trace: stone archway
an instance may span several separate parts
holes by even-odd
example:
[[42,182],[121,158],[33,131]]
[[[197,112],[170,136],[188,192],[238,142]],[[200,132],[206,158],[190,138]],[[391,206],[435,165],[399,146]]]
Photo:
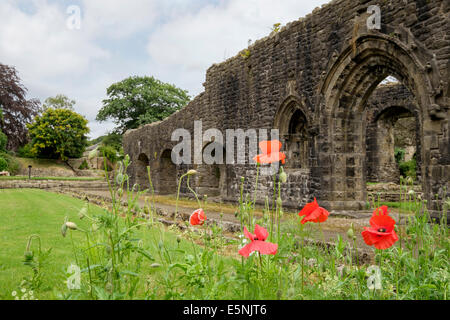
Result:
[[142,153],[138,156],[136,170],[136,182],[140,187],[141,191],[142,190],[149,188],[149,180],[148,176],[147,167],[150,164],[148,156],[144,153]]
[[287,161],[285,167],[286,170],[291,171],[308,170],[310,161],[310,153],[309,149],[311,144],[310,140],[309,127],[310,122],[302,103],[297,97],[291,96],[285,100],[279,109],[274,120],[274,128],[278,128],[280,135],[280,140],[283,144],[283,149],[287,156]]
[[176,165],[172,161],[172,154],[171,150],[167,149],[161,153],[158,174],[159,178],[158,189],[159,194],[166,195],[171,194],[175,194],[177,191],[177,174]]
[[[324,190],[322,195],[329,203],[330,208],[337,210],[350,209],[358,210],[365,208],[366,196],[366,181],[364,170],[366,163],[366,127],[367,101],[380,82],[390,75],[395,77],[404,84],[415,97],[420,111],[418,113],[419,121],[425,125],[431,121],[430,114],[432,103],[429,92],[431,87],[430,81],[424,73],[421,64],[406,46],[390,37],[382,35],[366,35],[357,39],[354,45],[345,50],[330,70],[321,87],[322,101],[318,104],[322,107],[317,109],[317,115],[321,120],[321,131],[327,134],[320,142],[320,162],[325,165],[324,171],[329,171],[329,176],[320,178]],[[438,134],[437,132],[423,130],[420,135],[422,148],[421,152],[423,171],[430,163],[429,146],[424,145],[423,140]],[[430,190],[428,176],[423,177],[424,190]]]
[[226,152],[224,146],[214,142],[205,145],[201,153],[204,154],[206,148],[214,144],[217,144],[217,146],[213,146],[213,150],[210,155],[212,158],[216,158],[215,150],[221,149],[223,150],[221,163],[206,164],[198,165],[195,169],[199,172],[196,176],[196,180],[197,190],[198,194],[202,196],[206,195],[209,197],[227,197],[227,168],[225,162],[226,156]]
[[418,122],[413,113],[409,110],[401,106],[390,106],[382,111],[373,121],[367,124],[366,153],[367,177],[367,182],[390,182],[398,184],[400,180],[400,172],[398,164],[395,158],[395,149],[398,144],[398,135],[401,133],[399,129],[403,120],[407,120],[407,125],[411,125],[412,133],[414,136],[408,144],[412,146],[412,150],[404,150],[408,152],[406,159],[408,160],[413,158],[417,150],[421,150],[417,146],[417,139],[415,130],[418,126],[416,122]]

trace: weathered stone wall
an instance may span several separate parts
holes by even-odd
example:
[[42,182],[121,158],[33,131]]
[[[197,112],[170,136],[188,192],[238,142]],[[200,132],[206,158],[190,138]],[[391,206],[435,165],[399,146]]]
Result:
[[103,181],[67,181],[45,180],[7,180],[1,181],[0,179],[0,189],[72,189],[95,190],[108,190],[108,183]]
[[[413,149],[413,154],[417,152],[418,157],[418,177],[420,178],[420,169],[421,165],[420,158],[421,151],[420,138],[420,131],[421,129],[419,109],[414,97],[405,86],[394,82],[393,84],[381,85],[375,90],[368,102],[366,137],[366,148],[367,182],[387,182],[400,183],[399,169],[394,156],[395,151],[395,147],[400,147],[405,148],[410,145]],[[408,124],[408,127],[401,126],[400,124]]]
[[[421,149],[420,153],[424,192],[429,201],[431,209],[437,209],[434,194],[444,197],[444,187],[450,190],[449,120],[450,70],[450,3],[446,0],[393,0],[389,1],[337,0],[315,10],[304,18],[289,24],[280,31],[256,42],[248,48],[250,55],[238,55],[208,69],[203,93],[198,96],[185,108],[164,121],[127,132],[124,138],[124,150],[131,156],[133,163],[129,173],[135,182],[142,181],[142,170],[150,163],[154,183],[157,190],[167,175],[161,156],[172,149],[177,143],[171,141],[172,132],[178,128],[187,129],[193,136],[195,120],[203,120],[203,129],[216,128],[223,132],[227,129],[279,128],[283,142],[295,141],[299,137],[285,128],[294,116],[306,122],[301,136],[308,138],[306,146],[299,146],[297,154],[307,151],[308,159],[302,159],[302,165],[295,163],[283,191],[283,198],[290,200],[292,206],[299,207],[315,196],[329,209],[363,209],[366,201],[366,131],[369,108],[368,100],[376,86],[388,75],[396,76],[416,99]],[[240,176],[246,177],[246,193],[254,189],[255,165],[250,162],[243,166],[227,165],[223,171],[226,175],[226,185],[222,198],[238,201]],[[382,15],[382,30],[368,30],[366,22],[369,17],[366,9],[371,5],[380,5]],[[265,194],[271,196],[271,178],[264,178],[259,187],[259,200],[263,202]],[[171,175],[165,186],[176,192],[176,176],[195,165],[184,165]]]

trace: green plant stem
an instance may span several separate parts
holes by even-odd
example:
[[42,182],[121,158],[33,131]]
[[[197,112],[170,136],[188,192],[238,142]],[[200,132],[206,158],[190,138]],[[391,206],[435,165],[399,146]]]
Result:
[[176,219],[178,211],[178,206],[179,196],[181,189],[181,184],[184,177],[188,175],[186,174],[185,174],[181,176],[179,180],[177,195],[176,202],[176,207],[174,217],[174,222],[176,222]]

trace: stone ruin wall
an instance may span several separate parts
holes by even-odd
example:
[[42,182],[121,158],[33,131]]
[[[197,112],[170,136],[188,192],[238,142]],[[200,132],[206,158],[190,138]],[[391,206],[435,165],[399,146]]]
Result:
[[[176,179],[190,167],[205,172],[216,172],[216,180],[208,183],[208,178],[197,177],[194,186],[203,190],[214,189],[225,200],[237,201],[239,197],[240,176],[246,177],[245,192],[251,193],[254,188],[256,166],[251,163],[240,166],[229,165],[206,168],[190,165],[175,166],[170,163],[170,151],[178,142],[171,142],[171,133],[178,128],[188,129],[193,136],[195,120],[203,120],[203,129],[216,128],[223,132],[227,129],[274,128],[286,128],[293,114],[299,112],[306,122],[303,134],[307,136],[306,150],[307,156],[301,167],[290,170],[288,183],[283,186],[283,198],[287,205],[298,208],[314,197],[320,199],[323,205],[333,210],[362,209],[366,201],[366,175],[367,161],[365,133],[370,112],[367,101],[375,87],[387,76],[392,75],[404,83],[417,100],[419,122],[421,165],[424,192],[430,203],[430,209],[437,209],[438,203],[433,200],[436,193],[441,198],[448,195],[450,175],[449,135],[450,57],[450,3],[443,0],[394,0],[388,1],[336,0],[315,10],[304,18],[290,23],[279,32],[257,41],[248,48],[249,56],[241,54],[209,68],[206,75],[205,90],[183,109],[162,122],[149,125],[127,132],[124,138],[124,151],[131,156],[133,163],[129,172],[133,182],[148,186],[145,166],[150,165],[156,191],[176,193]],[[369,16],[366,9],[371,5],[380,5],[382,14],[382,30],[367,30],[366,23]],[[271,197],[272,177],[266,177],[258,187],[258,199],[263,202],[265,196]]]

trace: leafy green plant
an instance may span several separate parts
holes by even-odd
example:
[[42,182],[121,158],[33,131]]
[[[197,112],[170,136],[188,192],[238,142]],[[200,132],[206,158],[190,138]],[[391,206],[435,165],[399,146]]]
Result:
[[8,163],[1,155],[0,157],[0,171],[6,171],[8,168]]
[[78,169],[81,170],[85,170],[89,169],[89,166],[86,160],[84,160],[81,165],[80,165]]

